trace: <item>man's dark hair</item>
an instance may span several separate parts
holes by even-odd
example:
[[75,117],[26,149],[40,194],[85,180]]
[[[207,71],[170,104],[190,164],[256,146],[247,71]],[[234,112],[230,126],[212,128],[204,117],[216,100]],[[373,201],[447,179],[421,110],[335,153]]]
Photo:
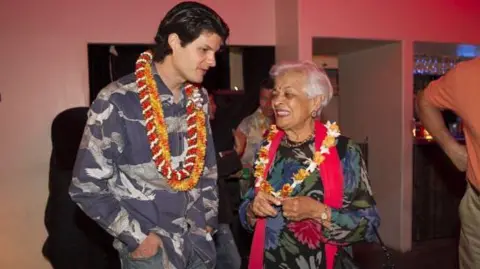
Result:
[[203,32],[214,33],[220,36],[224,42],[224,44],[229,35],[229,27],[221,17],[212,9],[202,4],[191,1],[185,1],[173,7],[166,15],[159,25],[155,40],[154,56],[153,60],[156,62],[160,62],[164,60],[164,58],[172,53],[172,49],[168,43],[168,36],[173,33],[177,34],[179,37],[183,47],[197,39]]
[[260,89],[263,89],[270,90],[274,88],[274,82],[272,78],[270,77],[269,77],[265,79],[260,82]]

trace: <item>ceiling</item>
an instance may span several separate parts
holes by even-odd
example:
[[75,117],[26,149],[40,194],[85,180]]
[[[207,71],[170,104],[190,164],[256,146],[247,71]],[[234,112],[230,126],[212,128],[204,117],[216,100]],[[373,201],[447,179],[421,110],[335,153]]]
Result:
[[[312,46],[313,55],[332,55],[332,56],[352,53],[358,51],[370,49],[376,47],[394,43],[400,41],[386,40],[358,39],[346,38],[323,38],[317,37],[313,39],[313,48]],[[480,56],[480,46],[470,45],[466,44],[450,43],[417,42],[414,42],[413,48],[416,55],[445,56],[457,56],[459,47],[471,46],[471,49],[476,50],[476,54]]]
[[386,40],[375,40],[361,39],[339,38],[314,38],[313,41],[313,48],[312,46],[313,55],[336,55],[352,53],[352,52],[364,50],[380,46],[397,42],[398,41]]
[[440,56],[459,56],[462,52],[465,53],[466,49],[470,52],[471,56],[480,55],[480,46],[466,44],[452,43],[444,43],[422,42],[414,42],[414,53],[417,55]]

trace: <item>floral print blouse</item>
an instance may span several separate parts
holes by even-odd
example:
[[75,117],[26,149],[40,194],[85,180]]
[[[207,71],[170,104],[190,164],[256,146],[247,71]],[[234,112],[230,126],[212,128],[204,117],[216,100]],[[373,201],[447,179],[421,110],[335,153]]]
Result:
[[[373,228],[379,226],[380,221],[375,204],[361,151],[358,145],[348,138],[341,136],[337,139],[337,149],[342,163],[344,176],[344,186],[343,207],[339,210],[331,208],[331,224],[329,228],[323,228],[321,224],[314,220],[290,221],[283,217],[281,206],[277,208],[279,213],[274,218],[268,218],[265,239],[264,268],[301,269],[326,269],[326,263],[324,249],[326,242],[338,245],[338,250],[334,264],[334,269],[349,269],[356,268],[351,259],[351,244],[360,241],[375,241],[376,237]],[[285,183],[292,183],[292,176],[301,168],[305,168],[304,161],[313,157],[314,149],[314,139],[296,147],[287,147],[285,143],[280,144],[267,179],[276,190],[280,189]],[[308,196],[323,203],[323,185],[319,177],[319,173],[315,170],[302,184],[297,186],[291,196]],[[255,192],[251,188],[246,195],[245,199],[240,208],[240,216],[242,224],[246,229],[253,231],[246,218],[246,208],[253,200]]]

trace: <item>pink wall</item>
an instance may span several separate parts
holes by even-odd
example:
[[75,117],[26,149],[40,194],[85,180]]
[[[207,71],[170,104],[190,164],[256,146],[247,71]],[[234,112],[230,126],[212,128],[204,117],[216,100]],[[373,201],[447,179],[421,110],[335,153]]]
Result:
[[[88,92],[87,42],[110,42],[143,43],[151,42],[161,18],[168,9],[178,2],[173,0],[131,1],[63,1],[57,0],[35,1],[31,0],[19,1],[8,0],[0,2],[0,32],[1,42],[0,93],[2,97],[0,104],[0,200],[0,241],[2,245],[0,260],[0,268],[37,269],[50,268],[41,255],[41,247],[45,238],[43,217],[47,195],[48,169],[51,146],[50,139],[50,123],[57,114],[67,108],[87,104]],[[275,45],[274,0],[245,0],[239,1],[209,0],[203,2],[214,8],[224,17],[231,27],[230,44]]]
[[446,42],[480,44],[480,34],[473,34],[478,32],[478,27],[480,23],[480,2],[475,0],[462,0],[458,1],[442,0],[429,0],[419,1],[413,0],[395,1],[373,0],[354,1],[344,0],[301,0],[299,4],[299,14],[300,22],[301,58],[311,57],[311,37],[341,37],[394,40],[421,41]]
[[300,10],[302,25],[314,36],[329,36],[371,38],[381,39],[452,42],[480,43],[480,36],[471,35],[477,32],[480,24],[480,2],[473,0],[452,1],[448,0],[433,0],[417,1],[413,0],[397,1],[368,0],[360,1],[333,0],[305,0],[300,2]]
[[[26,0],[20,1],[6,0],[0,2],[0,35],[2,42],[0,76],[2,100],[0,104],[0,196],[2,200],[0,204],[0,241],[2,245],[0,260],[0,268],[37,269],[50,268],[41,256],[41,246],[45,237],[43,225],[43,213],[47,195],[48,167],[50,151],[50,124],[55,115],[67,108],[87,104],[88,78],[86,47],[88,42],[110,42],[143,43],[151,41],[161,17],[177,0],[123,1],[99,0],[71,1],[49,0],[42,1]],[[301,0],[299,8],[299,40],[301,57],[311,59],[311,36],[338,36],[430,40],[460,40],[472,43],[480,43],[480,38],[469,35],[480,23],[479,8],[470,2],[458,7],[450,4],[441,8],[432,8],[433,4],[413,4],[413,1],[396,1],[372,0],[358,1],[336,0]],[[275,0],[204,0],[226,18],[232,29],[231,44],[272,45],[276,43]],[[426,31],[419,27],[427,24],[434,26]],[[448,14],[452,9],[462,14]],[[415,19],[407,19],[407,14],[413,14]],[[447,35],[442,29],[451,30]]]

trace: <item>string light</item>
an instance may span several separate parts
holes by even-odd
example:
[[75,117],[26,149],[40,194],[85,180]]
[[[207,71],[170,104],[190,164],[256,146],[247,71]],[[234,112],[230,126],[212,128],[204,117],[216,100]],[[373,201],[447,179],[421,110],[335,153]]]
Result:
[[416,74],[440,75],[444,74],[454,67],[460,62],[466,60],[471,59],[466,57],[454,57],[456,58],[441,56],[436,56],[416,55],[414,59],[414,68],[413,73]]

